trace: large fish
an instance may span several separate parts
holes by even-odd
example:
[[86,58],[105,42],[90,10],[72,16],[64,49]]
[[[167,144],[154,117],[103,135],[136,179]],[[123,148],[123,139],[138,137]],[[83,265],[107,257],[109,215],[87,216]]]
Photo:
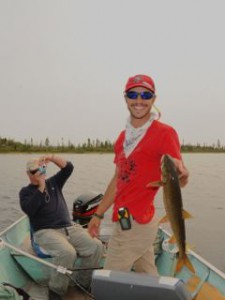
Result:
[[169,242],[172,243],[176,242],[179,250],[178,259],[175,271],[176,273],[180,272],[184,264],[191,272],[195,273],[194,267],[192,265],[186,253],[186,245],[185,224],[184,219],[192,217],[191,215],[183,209],[182,197],[179,182],[177,171],[172,157],[166,154],[162,157],[161,166],[162,174],[162,178],[160,182],[155,182],[151,183],[151,186],[159,185],[163,186],[163,196],[164,204],[166,212],[166,216],[161,219],[159,223],[163,223],[169,221],[174,235],[171,238]]

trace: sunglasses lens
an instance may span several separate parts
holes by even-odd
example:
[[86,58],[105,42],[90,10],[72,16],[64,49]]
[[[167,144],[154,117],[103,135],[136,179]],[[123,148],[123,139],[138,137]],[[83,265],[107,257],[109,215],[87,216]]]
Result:
[[137,99],[138,95],[138,93],[134,91],[128,91],[126,94],[126,96],[130,99]]
[[36,172],[40,170],[38,169],[34,169],[36,170],[30,170],[30,172],[33,176],[35,173],[38,173]]
[[151,99],[152,98],[154,94],[150,92],[146,92],[148,91],[141,93],[141,95],[142,99],[147,100]]

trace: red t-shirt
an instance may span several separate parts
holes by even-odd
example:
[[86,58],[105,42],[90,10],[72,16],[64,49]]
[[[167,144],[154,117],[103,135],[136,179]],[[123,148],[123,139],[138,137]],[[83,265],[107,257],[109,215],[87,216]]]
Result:
[[118,169],[118,174],[115,199],[114,201],[113,216],[113,222],[118,220],[117,212],[120,207],[127,207],[130,213],[138,223],[148,223],[153,217],[155,210],[153,200],[159,188],[157,187],[146,188],[147,184],[154,181],[159,181],[161,177],[161,167],[160,169],[161,158],[164,154],[168,154],[177,159],[181,159],[180,150],[180,144],[176,131],[171,127],[158,121],[154,121],[147,131],[145,135],[130,155],[126,158],[123,148],[123,144],[125,137],[125,131],[121,132],[115,144],[114,150],[115,152],[115,157],[114,161]]

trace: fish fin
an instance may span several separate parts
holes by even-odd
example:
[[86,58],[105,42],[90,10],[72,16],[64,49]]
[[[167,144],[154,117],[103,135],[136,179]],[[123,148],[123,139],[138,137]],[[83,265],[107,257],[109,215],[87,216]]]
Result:
[[169,222],[168,216],[166,215],[160,219],[159,223],[164,223]]
[[151,182],[146,185],[146,187],[150,188],[151,187],[159,187],[163,186],[163,182],[161,181],[153,181],[155,182]]
[[180,272],[183,267],[184,266],[185,266],[193,273],[195,273],[195,270],[189,259],[187,255],[185,253],[185,256],[181,258],[178,258],[178,262],[177,263],[175,272],[178,273]]
[[195,245],[193,244],[186,244],[186,249],[187,251],[194,250],[195,249]]
[[192,218],[194,217],[188,212],[183,209],[182,212],[183,219],[187,219]]
[[176,243],[176,239],[174,235],[172,235],[168,241],[168,243],[175,244]]

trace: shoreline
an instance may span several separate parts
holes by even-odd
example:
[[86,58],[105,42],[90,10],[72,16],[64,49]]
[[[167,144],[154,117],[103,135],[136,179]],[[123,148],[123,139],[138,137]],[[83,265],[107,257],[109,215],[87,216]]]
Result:
[[[34,151],[1,151],[0,149],[0,155],[3,154],[36,154],[34,153],[41,154],[46,154],[50,153],[59,154],[112,154],[115,152],[111,151],[50,151],[52,150],[46,151],[42,150]],[[185,151],[181,150],[181,153],[196,154],[225,154],[225,150],[221,150],[209,151],[210,150]]]

